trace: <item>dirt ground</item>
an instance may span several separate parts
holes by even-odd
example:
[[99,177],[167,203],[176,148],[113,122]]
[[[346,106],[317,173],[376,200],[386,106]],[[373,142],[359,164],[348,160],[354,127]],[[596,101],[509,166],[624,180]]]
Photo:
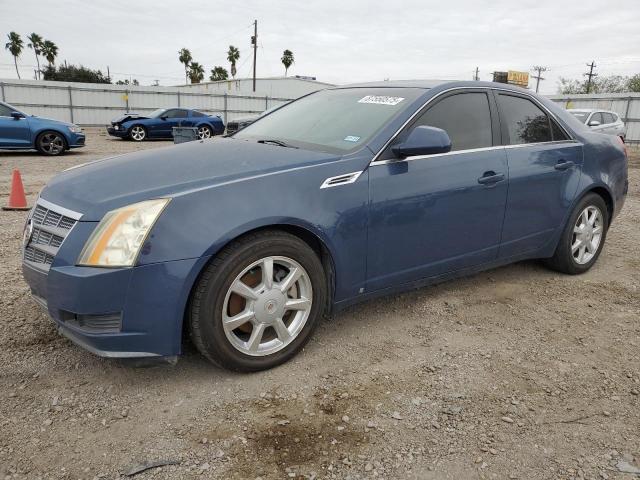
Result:
[[[573,277],[552,273],[537,262],[527,262],[356,306],[323,323],[301,355],[281,367],[260,374],[234,374],[212,367],[189,346],[176,366],[165,364],[146,368],[95,357],[57,334],[53,325],[30,298],[20,267],[21,234],[26,212],[0,212],[0,320],[0,478],[113,479],[135,471],[135,466],[147,462],[174,463],[135,474],[134,479],[214,478],[229,479],[329,478],[444,479],[507,478],[530,479],[632,479],[640,476],[619,471],[640,466],[640,153],[634,150],[630,166],[630,190],[624,210],[612,226],[602,256],[590,273]],[[168,146],[170,142],[150,142],[140,145],[105,137],[100,131],[90,130],[87,147],[54,160],[29,153],[0,153],[0,201],[5,204],[12,170],[20,167],[30,202],[50,176],[68,167],[119,152]]]

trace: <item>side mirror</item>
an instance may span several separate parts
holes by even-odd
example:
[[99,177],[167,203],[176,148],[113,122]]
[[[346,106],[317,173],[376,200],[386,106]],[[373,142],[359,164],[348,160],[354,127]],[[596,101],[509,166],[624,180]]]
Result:
[[435,127],[425,126],[418,126],[412,130],[404,142],[397,144],[392,147],[392,151],[398,158],[402,158],[410,156],[436,154],[449,152],[452,147],[452,143],[446,131]]
[[11,112],[11,117],[12,117],[16,120],[18,120],[25,117],[25,115],[20,112],[14,111]]
[[590,121],[588,125],[591,126],[598,126],[602,124],[600,122],[596,120],[591,120],[593,121]]

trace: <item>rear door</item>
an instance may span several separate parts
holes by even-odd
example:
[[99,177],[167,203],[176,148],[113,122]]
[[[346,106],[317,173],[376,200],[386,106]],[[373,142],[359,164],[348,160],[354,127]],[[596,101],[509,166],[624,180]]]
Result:
[[500,115],[503,139],[506,147],[509,172],[509,188],[500,253],[500,258],[507,258],[538,250],[546,246],[562,226],[577,191],[583,158],[582,144],[571,139],[569,135],[541,105],[531,97],[515,93],[497,92],[496,97]]
[[[368,243],[367,289],[373,291],[438,275],[495,260],[497,256],[507,194],[507,163],[504,148],[499,145],[499,128],[497,111],[491,92],[476,89],[445,94],[433,103],[407,127],[370,167],[370,209]],[[415,156],[398,160],[389,149],[397,142],[402,141],[411,130],[421,124],[445,129],[452,140],[452,151],[445,154]]]
[[0,103],[0,147],[21,147],[28,148],[31,144],[31,135],[28,118],[24,117],[17,119],[12,117],[11,114],[13,110],[7,106]]

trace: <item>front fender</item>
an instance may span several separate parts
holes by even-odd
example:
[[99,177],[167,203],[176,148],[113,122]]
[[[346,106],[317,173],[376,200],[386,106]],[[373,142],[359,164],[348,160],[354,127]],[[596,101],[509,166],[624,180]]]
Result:
[[366,170],[354,183],[323,189],[319,187],[326,178],[355,171],[362,165],[362,161],[351,159],[236,181],[188,192],[175,196],[163,212],[142,249],[139,261],[139,265],[183,259],[212,256],[235,238],[252,230],[269,226],[292,225],[305,229],[323,242],[332,256],[336,272],[336,301],[357,294],[365,282],[368,185],[368,176]]

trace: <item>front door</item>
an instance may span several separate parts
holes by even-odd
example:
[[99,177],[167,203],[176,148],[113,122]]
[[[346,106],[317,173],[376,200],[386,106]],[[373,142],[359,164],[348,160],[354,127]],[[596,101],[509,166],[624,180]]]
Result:
[[15,118],[10,115],[14,111],[4,104],[0,104],[0,147],[29,147],[31,143],[31,136],[28,118],[24,117],[20,118]]
[[508,173],[505,149],[499,145],[500,140],[497,113],[493,96],[482,89],[452,93],[433,104],[399,135],[395,141],[402,141],[415,126],[427,125],[445,129],[452,140],[452,149],[450,153],[395,159],[390,149],[370,166],[370,207],[367,266],[367,291],[373,291],[410,282],[485,263],[496,259],[499,247],[507,195]]

